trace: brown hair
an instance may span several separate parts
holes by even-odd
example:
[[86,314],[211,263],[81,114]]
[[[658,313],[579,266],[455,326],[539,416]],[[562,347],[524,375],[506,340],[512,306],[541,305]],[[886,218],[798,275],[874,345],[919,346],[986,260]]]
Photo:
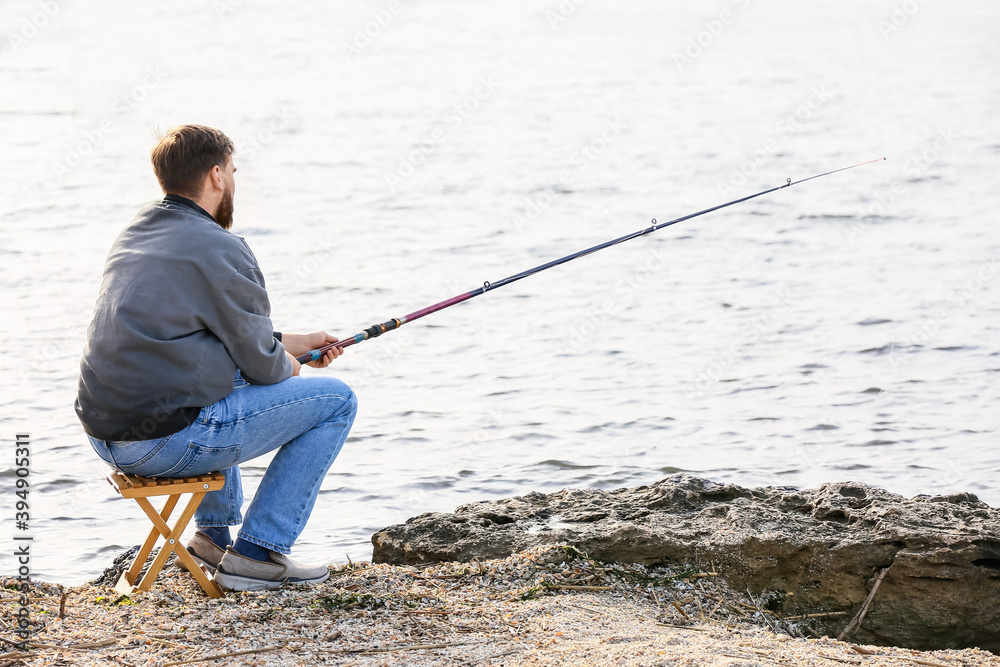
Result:
[[200,196],[204,177],[213,166],[225,166],[228,157],[234,153],[234,144],[225,134],[216,129],[201,125],[188,124],[172,127],[164,133],[156,133],[157,142],[151,150],[151,160],[154,172],[163,192],[192,197]]

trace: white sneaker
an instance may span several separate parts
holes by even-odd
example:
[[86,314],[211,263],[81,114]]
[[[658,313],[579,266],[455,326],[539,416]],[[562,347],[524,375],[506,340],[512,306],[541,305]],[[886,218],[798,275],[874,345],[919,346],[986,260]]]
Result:
[[297,583],[319,583],[325,581],[330,575],[329,566],[309,566],[299,563],[288,556],[269,550],[269,561],[260,561],[240,555],[229,546],[224,553],[214,576],[216,583],[230,590],[241,591],[252,591],[276,588],[286,582]]

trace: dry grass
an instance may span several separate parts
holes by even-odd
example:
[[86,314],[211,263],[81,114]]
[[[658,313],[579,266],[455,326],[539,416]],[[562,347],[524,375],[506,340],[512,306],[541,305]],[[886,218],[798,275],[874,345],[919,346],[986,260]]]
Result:
[[30,610],[37,629],[26,652],[13,647],[17,597],[12,590],[3,595],[2,637],[8,641],[0,665],[144,665],[165,667],[188,664],[271,665],[683,665],[745,667],[779,665],[797,666],[847,664],[874,667],[893,665],[1000,666],[1000,657],[978,650],[920,652],[901,649],[855,645],[827,638],[792,637],[810,633],[810,618],[782,618],[767,609],[766,601],[736,594],[710,572],[597,563],[568,547],[544,547],[496,561],[404,567],[362,563],[336,567],[327,583],[310,586],[289,586],[261,593],[233,593],[218,601],[206,598],[188,574],[166,569],[150,592],[121,597],[108,587],[86,585],[65,590],[64,617],[59,619],[61,589],[53,584],[34,583]]

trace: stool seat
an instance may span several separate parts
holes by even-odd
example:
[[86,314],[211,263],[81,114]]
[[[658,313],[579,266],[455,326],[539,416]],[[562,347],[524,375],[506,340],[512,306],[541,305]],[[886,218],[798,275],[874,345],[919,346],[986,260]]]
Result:
[[[108,481],[122,497],[135,499],[152,523],[153,527],[128,570],[124,571],[115,587],[121,594],[129,594],[135,590],[148,591],[171,553],[176,553],[179,560],[183,562],[208,596],[215,598],[224,596],[222,590],[194,560],[190,553],[179,543],[183,532],[206,493],[222,489],[225,483],[225,475],[218,471],[207,474],[178,478],[155,478],[126,474],[116,470],[109,470],[106,474]],[[137,586],[136,581],[145,562],[160,536],[165,540],[145,575]],[[192,497],[172,527],[167,522],[181,496],[186,493],[191,493]],[[168,496],[159,513],[147,499],[154,496]]]

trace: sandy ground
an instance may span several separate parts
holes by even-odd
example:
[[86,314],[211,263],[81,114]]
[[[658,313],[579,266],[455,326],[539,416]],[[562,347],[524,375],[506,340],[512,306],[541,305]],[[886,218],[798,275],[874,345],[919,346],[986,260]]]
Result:
[[14,647],[19,602],[15,580],[5,579],[0,620],[0,667],[19,665],[143,665],[163,667],[187,664],[272,665],[668,665],[750,667],[851,664],[869,666],[1000,666],[1000,656],[976,649],[921,652],[898,648],[863,646],[824,637],[790,636],[810,634],[809,619],[779,617],[751,598],[733,593],[712,573],[593,562],[570,548],[546,547],[496,561],[405,567],[360,563],[335,567],[327,583],[250,593],[231,593],[218,601],[207,598],[189,575],[172,568],[163,571],[150,592],[122,596],[108,586],[65,587],[32,581],[29,608],[34,634],[27,647]]

